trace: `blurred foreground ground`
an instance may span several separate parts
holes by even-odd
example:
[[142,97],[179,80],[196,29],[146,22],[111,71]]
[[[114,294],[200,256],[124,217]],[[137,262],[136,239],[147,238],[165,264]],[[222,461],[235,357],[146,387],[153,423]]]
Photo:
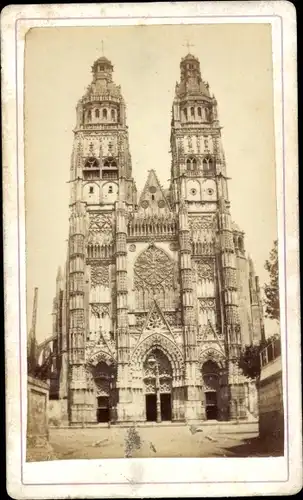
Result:
[[234,457],[279,456],[283,455],[283,446],[277,442],[261,440],[255,435],[235,434],[220,434],[203,427],[191,427],[186,425],[170,427],[133,427],[125,428],[113,426],[109,428],[100,427],[92,428],[50,428],[49,446],[28,449],[27,461],[35,461],[59,459],[93,459],[135,457],[140,458],[163,457]]

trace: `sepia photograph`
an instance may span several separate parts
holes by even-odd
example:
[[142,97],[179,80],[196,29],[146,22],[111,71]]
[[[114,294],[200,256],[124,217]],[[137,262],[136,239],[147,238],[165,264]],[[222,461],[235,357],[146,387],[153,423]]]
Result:
[[11,5],[1,11],[1,42],[5,322],[6,484],[9,497],[21,499],[90,498],[240,497],[296,494],[302,487],[302,428],[299,261],[296,13],[290,2],[207,2]]
[[27,406],[26,461],[109,458],[194,457],[267,457],[284,455],[284,420],[280,328],[279,277],[271,24],[235,24],[31,28],[25,36],[24,84],[25,212],[27,316]]

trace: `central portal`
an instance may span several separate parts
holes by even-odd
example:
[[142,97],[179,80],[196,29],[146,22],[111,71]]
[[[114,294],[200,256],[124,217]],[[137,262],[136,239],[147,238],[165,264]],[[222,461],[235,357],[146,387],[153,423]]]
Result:
[[116,370],[115,365],[101,361],[90,369],[91,375],[94,381],[96,401],[96,422],[101,423],[110,422],[114,417],[114,411],[116,403],[116,392],[115,388]]
[[[157,422],[157,398],[156,394],[146,394],[146,420],[152,422]],[[160,403],[161,421],[171,421],[172,417],[171,402],[171,394],[160,394]]]
[[172,420],[172,400],[171,396],[172,376],[172,370],[170,362],[164,353],[158,349],[153,349],[148,355],[144,363],[144,381],[145,391],[146,413],[146,420],[155,422],[168,421]]

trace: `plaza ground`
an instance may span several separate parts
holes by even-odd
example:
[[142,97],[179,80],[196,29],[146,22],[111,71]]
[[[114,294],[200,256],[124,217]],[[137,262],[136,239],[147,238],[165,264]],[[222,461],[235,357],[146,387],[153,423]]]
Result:
[[70,428],[51,428],[49,438],[50,450],[30,450],[27,460],[79,459],[123,458],[128,457],[138,458],[165,457],[223,457],[278,456],[283,455],[283,447],[276,442],[260,440],[257,434],[252,432],[248,434],[220,432],[213,429],[201,426],[199,427],[185,425],[170,427],[166,426],[140,427],[120,427]]

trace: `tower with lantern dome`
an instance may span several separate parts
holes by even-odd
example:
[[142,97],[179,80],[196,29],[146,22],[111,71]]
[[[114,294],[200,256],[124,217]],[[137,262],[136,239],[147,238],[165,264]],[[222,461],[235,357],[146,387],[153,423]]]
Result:
[[244,246],[244,233],[232,222],[227,185],[228,181],[216,100],[207,82],[202,79],[199,59],[188,53],[180,62],[180,80],[176,85],[172,108],[171,139],[172,158],[170,184],[163,189],[154,170],[149,171],[145,185],[139,197],[133,180],[125,104],[121,90],[113,81],[113,64],[103,56],[92,65],[92,81],[78,105],[71,166],[70,228],[67,260],[64,273],[60,273],[54,305],[54,316],[64,320],[54,321],[54,333],[58,338],[55,354],[57,382],[50,398],[60,400],[62,413],[71,425],[88,425],[100,422],[180,421],[201,422],[208,419],[225,420],[257,418],[256,391],[254,385],[239,370],[237,362],[242,345],[259,342],[263,334],[263,317],[258,280]]

